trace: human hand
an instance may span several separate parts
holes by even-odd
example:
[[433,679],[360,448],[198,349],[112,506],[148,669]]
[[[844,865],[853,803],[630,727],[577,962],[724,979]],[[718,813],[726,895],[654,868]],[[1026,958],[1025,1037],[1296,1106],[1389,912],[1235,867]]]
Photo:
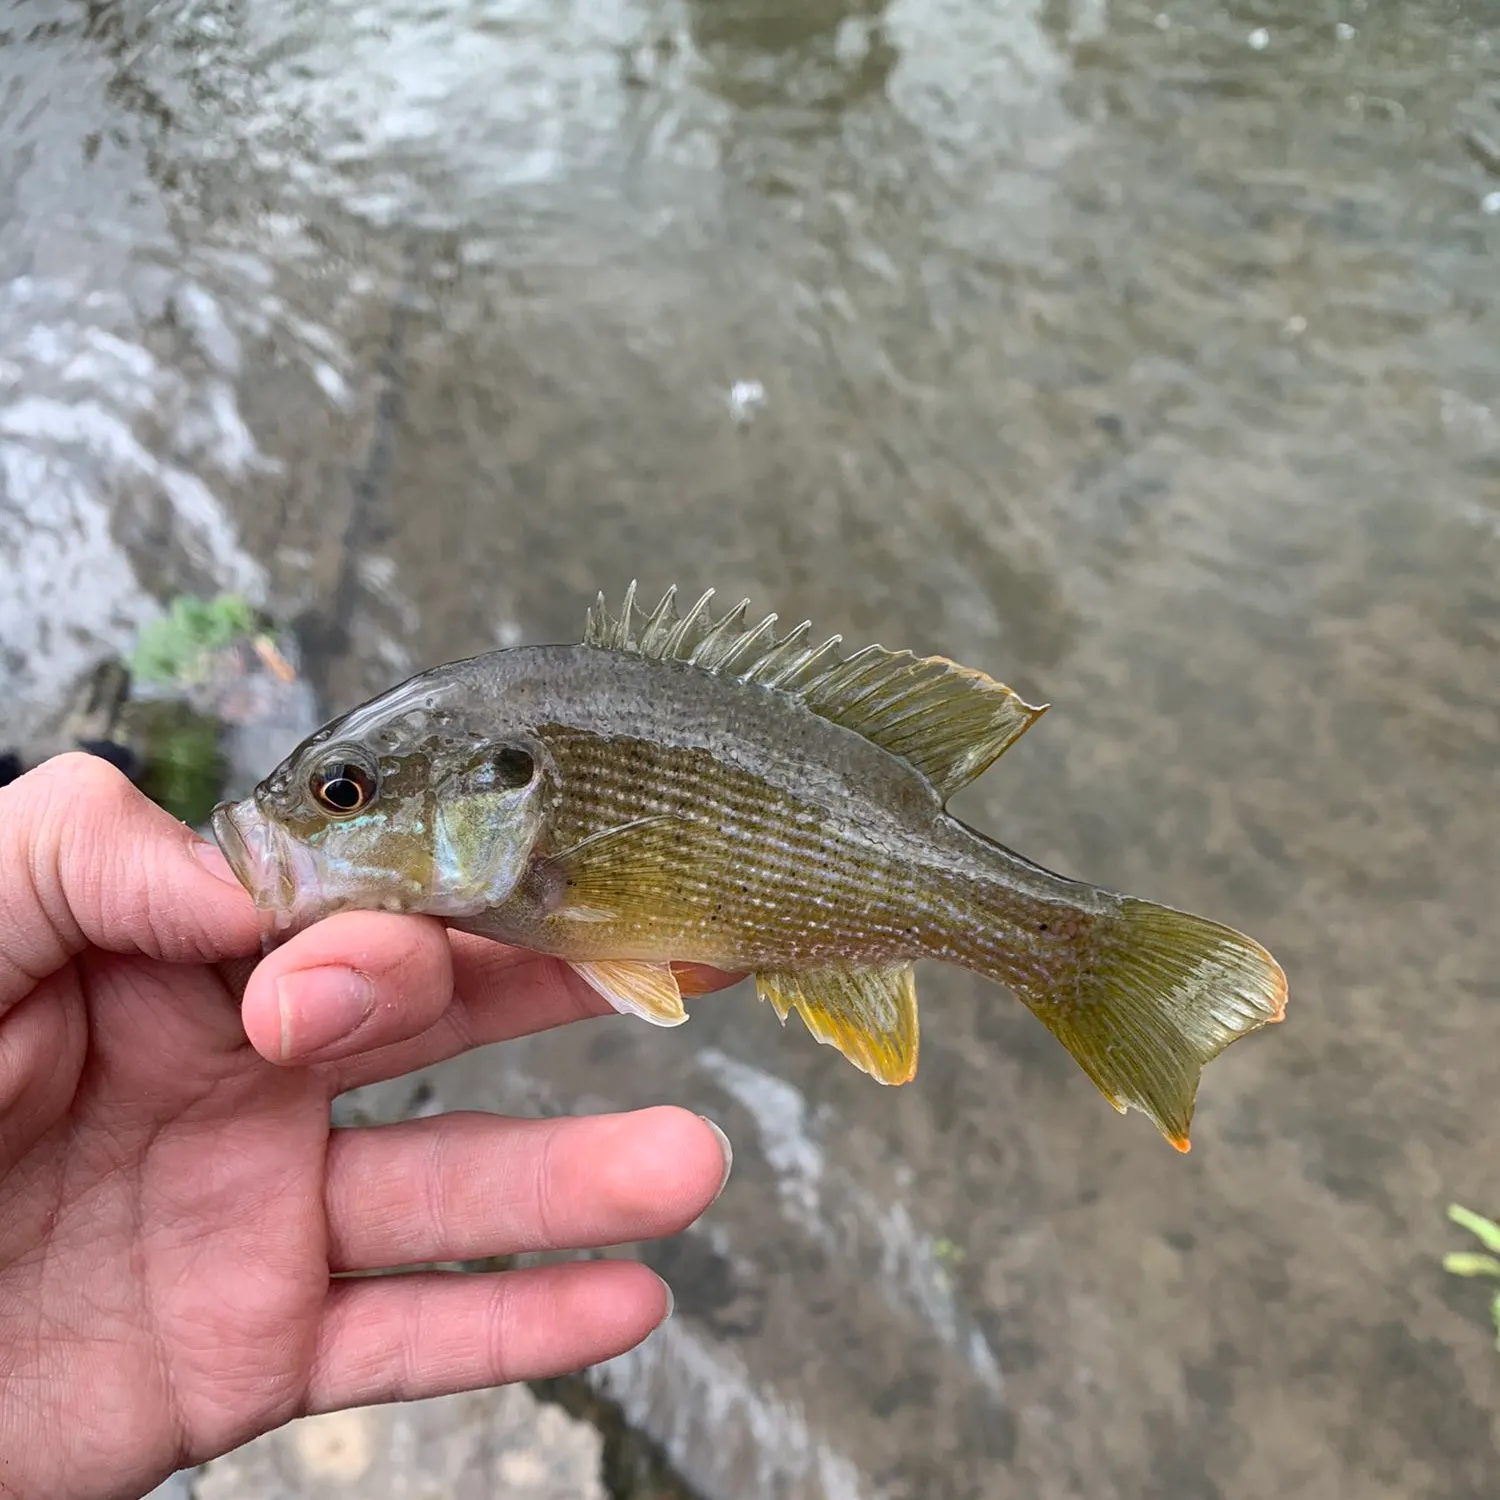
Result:
[[710,1204],[728,1173],[727,1143],[703,1120],[673,1107],[590,1119],[518,1120],[462,1113],[374,1128],[330,1130],[330,1101],[341,1090],[415,1070],[467,1049],[606,1012],[605,1003],[557,962],[452,933],[428,918],[348,913],[315,925],[258,963],[238,1005],[231,961],[258,953],[257,914],[215,849],[139,795],[117,771],[85,755],[61,755],[0,791],[0,1498],[128,1496],[305,1412],[458,1391],[572,1370],[631,1348],[667,1316],[671,1294],[647,1267],[610,1259],[479,1275],[338,1276],[413,1264],[631,1241],[680,1231]]

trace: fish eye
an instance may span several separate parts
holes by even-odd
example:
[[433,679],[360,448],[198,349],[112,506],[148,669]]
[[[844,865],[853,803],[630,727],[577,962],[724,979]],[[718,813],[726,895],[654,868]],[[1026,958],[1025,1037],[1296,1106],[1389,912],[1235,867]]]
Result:
[[519,746],[500,746],[492,757],[491,762],[497,781],[506,789],[521,789],[530,784],[535,772],[535,759],[527,750]]
[[309,787],[314,798],[323,809],[337,817],[350,816],[364,809],[375,797],[378,785],[376,774],[358,761],[336,757],[324,763],[312,774]]

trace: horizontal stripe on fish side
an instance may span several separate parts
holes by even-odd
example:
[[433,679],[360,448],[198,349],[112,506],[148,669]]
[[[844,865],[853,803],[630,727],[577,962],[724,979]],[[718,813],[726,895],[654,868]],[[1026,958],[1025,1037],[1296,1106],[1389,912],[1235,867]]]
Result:
[[[1035,889],[1028,888],[1023,871],[1006,872],[998,863],[995,872],[987,877],[970,871],[937,874],[947,900],[930,905],[936,938],[934,955],[982,974],[1030,997],[1045,994],[1067,1001],[1085,976],[1095,948],[1097,923],[1106,915],[1100,899],[1105,893],[1074,886],[1076,897],[1066,888],[1074,884],[1049,874]],[[1093,910],[1086,908],[1081,901],[1084,891]]]
[[608,930],[577,935],[600,952],[652,938],[676,944],[674,956],[714,955],[764,966],[824,959],[876,962],[925,952],[929,931],[920,870],[912,861],[880,848],[851,828],[851,817],[799,800],[704,752],[547,726],[540,732],[556,760],[562,793],[548,845],[554,851],[637,819],[668,815],[684,820],[682,851],[659,892],[642,887],[641,914]]

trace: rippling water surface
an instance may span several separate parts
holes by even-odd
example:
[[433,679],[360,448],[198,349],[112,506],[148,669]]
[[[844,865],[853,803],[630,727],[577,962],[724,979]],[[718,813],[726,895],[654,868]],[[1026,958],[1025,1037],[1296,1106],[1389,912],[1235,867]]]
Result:
[[982,664],[1056,708],[957,809],[1040,861],[1247,926],[1283,957],[1294,989],[1291,1019],[1211,1069],[1189,1159],[1110,1111],[1040,1027],[1005,994],[947,970],[923,974],[923,1070],[913,1087],[884,1092],[740,992],[703,1002],[679,1032],[606,1021],[457,1063],[430,1080],[443,1104],[591,1110],[673,1098],[715,1115],[737,1141],[735,1181],[699,1227],[646,1253],[677,1287],[677,1318],[598,1377],[711,1500],[975,1497],[1478,1500],[1500,1474],[1500,1369],[1479,1290],[1441,1275],[1448,1198],[1500,1209],[1500,946],[1495,927],[1500,688],[1500,25],[1489,5],[941,0],[432,0],[428,3],[10,4],[0,22],[0,690],[23,731],[76,670],[181,589],[239,588],[300,619],[329,702],[345,704],[420,665],[492,644],[574,636],[594,589],[712,586],[826,627]]

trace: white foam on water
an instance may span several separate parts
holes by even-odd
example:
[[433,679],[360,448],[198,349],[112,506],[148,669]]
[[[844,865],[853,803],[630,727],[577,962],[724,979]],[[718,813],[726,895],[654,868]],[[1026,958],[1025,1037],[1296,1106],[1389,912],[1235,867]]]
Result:
[[684,1320],[668,1319],[644,1344],[595,1368],[592,1379],[621,1408],[628,1420],[657,1436],[689,1482],[709,1493],[778,1497],[782,1500],[869,1500],[877,1493],[864,1486],[857,1464],[815,1434],[800,1403],[784,1397],[754,1378],[732,1348],[702,1339]]
[[829,1161],[822,1146],[813,1138],[806,1099],[793,1085],[714,1048],[698,1053],[697,1061],[755,1120],[762,1154],[774,1171],[784,1216],[830,1253],[859,1264],[861,1246],[873,1242],[879,1250],[881,1292],[899,1311],[916,1315],[946,1344],[957,1351],[990,1391],[999,1394],[1004,1384],[998,1362],[980,1330],[961,1315],[937,1247],[937,1239],[917,1227],[904,1200],[881,1201],[848,1171]]
[[[216,486],[271,467],[240,415],[232,387],[220,379],[196,380],[161,363],[133,334],[136,314],[124,295],[103,293],[71,279],[27,276],[0,286],[0,576],[0,689],[12,706],[8,732],[24,736],[45,713],[60,687],[101,656],[126,649],[137,628],[159,610],[140,578],[130,550],[170,546],[218,587],[264,601],[266,572],[244,549]],[[192,300],[209,327],[211,294],[201,288]]]

